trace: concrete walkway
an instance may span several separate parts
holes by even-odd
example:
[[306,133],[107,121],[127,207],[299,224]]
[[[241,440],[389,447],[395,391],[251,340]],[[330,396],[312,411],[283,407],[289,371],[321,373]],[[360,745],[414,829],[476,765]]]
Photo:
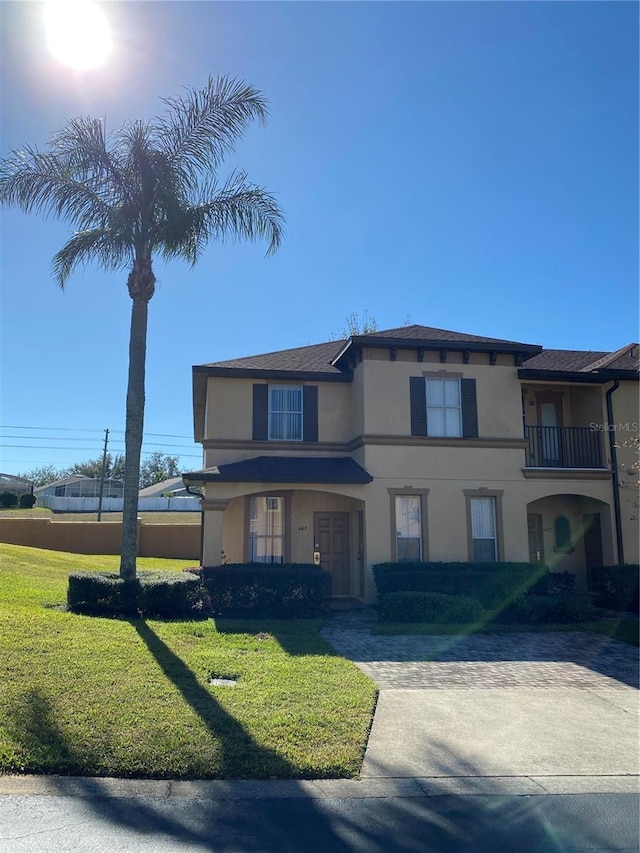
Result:
[[361,775],[363,779],[445,779],[456,787],[455,780],[472,789],[481,779],[484,790],[490,780],[502,791],[516,786],[521,793],[538,787],[566,792],[590,791],[597,777],[598,790],[640,790],[638,674],[638,649],[597,635],[584,633],[546,634],[477,635],[468,637],[372,636],[375,612],[366,608],[335,612],[321,633],[342,655],[352,660],[377,683],[380,693]]

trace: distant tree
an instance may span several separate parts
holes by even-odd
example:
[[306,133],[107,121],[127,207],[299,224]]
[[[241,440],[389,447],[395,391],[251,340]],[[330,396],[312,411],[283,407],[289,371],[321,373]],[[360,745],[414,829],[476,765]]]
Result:
[[26,472],[16,475],[22,478],[33,482],[35,487],[42,486],[61,478],[65,472],[56,468],[52,465],[46,465],[34,468]]
[[348,338],[352,336],[373,334],[379,329],[377,321],[373,316],[369,315],[368,310],[365,309],[361,317],[357,312],[350,313],[346,318],[345,324],[336,332],[330,334],[330,340],[339,340]]
[[140,488],[144,488],[148,486],[156,484],[168,479],[180,476],[179,457],[167,455],[159,451],[151,454],[146,460],[141,463],[140,470]]
[[[76,463],[69,467],[65,472],[66,476],[78,475],[93,478],[100,479],[102,475],[103,456],[101,455],[94,459]],[[106,459],[105,478],[109,479],[124,480],[124,457],[121,453],[114,457],[111,453],[106,453]]]

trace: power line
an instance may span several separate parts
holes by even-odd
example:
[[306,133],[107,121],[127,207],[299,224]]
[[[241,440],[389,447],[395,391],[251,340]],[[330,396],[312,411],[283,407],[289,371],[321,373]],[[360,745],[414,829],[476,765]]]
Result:
[[[21,429],[28,430],[70,432],[96,432],[103,433],[104,430],[96,428],[81,428],[59,427],[22,426],[14,425],[0,425],[0,430],[9,429]],[[186,435],[170,434],[144,433],[151,437],[157,437],[180,438],[192,440],[192,435]],[[125,430],[110,430],[110,434],[125,434]]]

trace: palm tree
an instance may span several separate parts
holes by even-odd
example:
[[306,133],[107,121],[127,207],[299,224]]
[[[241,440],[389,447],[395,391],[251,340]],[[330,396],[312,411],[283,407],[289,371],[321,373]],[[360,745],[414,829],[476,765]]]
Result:
[[108,136],[100,119],[75,118],[53,137],[46,152],[27,147],[0,162],[0,204],[18,207],[21,211],[51,214],[78,229],[53,258],[53,274],[62,289],[74,269],[94,261],[104,270],[128,269],[127,286],[132,302],[126,411],[124,503],[120,576],[127,581],[136,577],[138,490],[145,401],[145,371],[148,305],[155,288],[153,257],[182,258],[194,266],[210,239],[267,239],[267,256],[277,250],[283,235],[283,214],[271,193],[248,182],[245,172],[235,171],[221,184],[217,179],[218,169],[252,120],[265,121],[268,113],[266,101],[260,92],[237,79],[211,78],[203,90],[186,90],[185,96],[165,99],[166,113],[148,122],[133,121]]

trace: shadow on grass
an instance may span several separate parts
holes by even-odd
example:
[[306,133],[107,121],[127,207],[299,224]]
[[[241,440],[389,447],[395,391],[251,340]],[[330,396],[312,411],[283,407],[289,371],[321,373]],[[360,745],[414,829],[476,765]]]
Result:
[[341,655],[319,635],[324,619],[274,619],[266,617],[236,618],[216,617],[214,621],[219,634],[245,634],[259,638],[264,635],[271,635],[286,653],[292,656],[308,656],[315,655],[335,657]]
[[218,703],[213,695],[198,680],[194,674],[185,664],[157,635],[144,620],[130,619],[130,624],[134,628],[165,675],[179,691],[187,704],[201,720],[220,745],[219,778],[240,778],[293,777],[296,769],[280,755],[257,744],[243,726]]

